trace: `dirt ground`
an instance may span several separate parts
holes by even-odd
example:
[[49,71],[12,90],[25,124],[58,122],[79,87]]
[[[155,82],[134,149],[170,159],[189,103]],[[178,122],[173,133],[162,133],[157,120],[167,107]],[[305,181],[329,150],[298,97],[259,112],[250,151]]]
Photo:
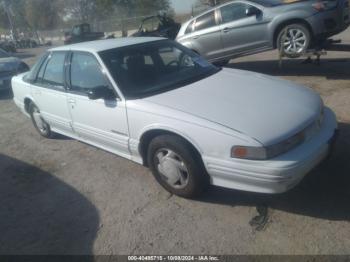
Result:
[[[333,156],[312,172],[306,178],[297,188],[287,194],[268,196],[212,187],[200,200],[191,201],[172,196],[159,186],[146,168],[88,145],[63,137],[52,140],[45,140],[36,133],[29,119],[20,113],[9,96],[3,93],[0,100],[0,254],[214,254],[350,254],[350,60],[350,52],[332,52],[323,58],[320,66],[313,64],[301,64],[302,60],[285,60],[282,69],[278,67],[276,51],[233,60],[229,67],[256,71],[288,79],[311,87],[322,95],[326,104],[336,112],[339,121],[340,135]],[[43,52],[42,48],[21,51],[18,55],[30,64]],[[257,208],[263,213],[267,210],[267,216],[260,217],[266,224],[260,227],[250,225],[251,219],[258,215]],[[350,45],[350,29],[341,36]]]

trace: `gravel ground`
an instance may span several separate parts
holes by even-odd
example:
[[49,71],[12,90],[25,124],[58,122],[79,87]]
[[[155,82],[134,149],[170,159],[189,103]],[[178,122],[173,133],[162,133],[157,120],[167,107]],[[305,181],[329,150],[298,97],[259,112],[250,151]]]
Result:
[[[286,194],[269,196],[216,188],[212,188],[200,199],[191,201],[172,196],[163,190],[155,181],[147,169],[131,162],[85,144],[63,137],[52,140],[45,140],[36,133],[29,119],[20,113],[8,95],[2,94],[0,98],[0,254],[213,254],[350,254],[350,171],[350,53],[332,52],[322,60],[321,65],[301,64],[302,60],[285,60],[280,70],[275,51],[233,60],[230,67],[250,70],[270,74],[310,86],[322,95],[327,105],[337,113],[341,132],[333,156],[312,172],[306,178],[297,188]],[[21,51],[18,55],[30,64],[37,59],[37,55],[43,52],[42,48]],[[251,226],[252,218],[258,215],[258,210],[261,214],[262,226]],[[350,44],[350,29],[341,36]]]

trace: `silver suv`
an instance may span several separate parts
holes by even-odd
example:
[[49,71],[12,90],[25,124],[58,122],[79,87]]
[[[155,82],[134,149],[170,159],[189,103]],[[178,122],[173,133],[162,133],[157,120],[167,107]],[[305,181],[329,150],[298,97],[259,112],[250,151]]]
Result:
[[232,58],[278,48],[287,56],[293,58],[301,56],[309,46],[318,41],[328,38],[345,30],[350,25],[349,12],[349,0],[330,0],[326,1],[312,0],[237,0],[216,7],[184,23],[178,34],[177,41],[212,62],[227,62]]

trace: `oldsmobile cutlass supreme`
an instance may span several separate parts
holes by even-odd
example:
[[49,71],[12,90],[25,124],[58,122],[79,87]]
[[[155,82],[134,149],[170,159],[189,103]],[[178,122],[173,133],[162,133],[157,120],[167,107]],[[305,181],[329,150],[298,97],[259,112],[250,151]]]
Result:
[[159,183],[170,192],[183,197],[192,197],[198,195],[210,184],[228,188],[265,193],[279,193],[287,191],[297,185],[305,175],[328,155],[331,142],[337,128],[337,122],[334,113],[324,105],[320,96],[308,88],[286,81],[260,74],[237,70],[217,68],[193,52],[173,41],[160,38],[123,38],[83,43],[51,49],[40,59],[30,72],[16,76],[12,81],[15,103],[32,121],[38,132],[43,136],[49,138],[59,133],[93,145],[149,167]]

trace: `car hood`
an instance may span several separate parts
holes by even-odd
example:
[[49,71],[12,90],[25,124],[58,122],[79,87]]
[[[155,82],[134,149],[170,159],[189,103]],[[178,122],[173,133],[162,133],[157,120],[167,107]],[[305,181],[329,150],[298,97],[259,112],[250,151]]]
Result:
[[321,107],[321,97],[308,88],[283,80],[256,73],[238,70],[228,69],[223,69],[222,71],[202,80],[178,89],[173,90],[169,92],[146,98],[146,101],[177,110],[196,116],[245,134],[267,146],[280,142],[294,135],[302,130],[318,118]]
[[14,57],[8,57],[6,58],[0,58],[0,72],[4,72],[15,71],[17,68],[20,61],[18,58]]

